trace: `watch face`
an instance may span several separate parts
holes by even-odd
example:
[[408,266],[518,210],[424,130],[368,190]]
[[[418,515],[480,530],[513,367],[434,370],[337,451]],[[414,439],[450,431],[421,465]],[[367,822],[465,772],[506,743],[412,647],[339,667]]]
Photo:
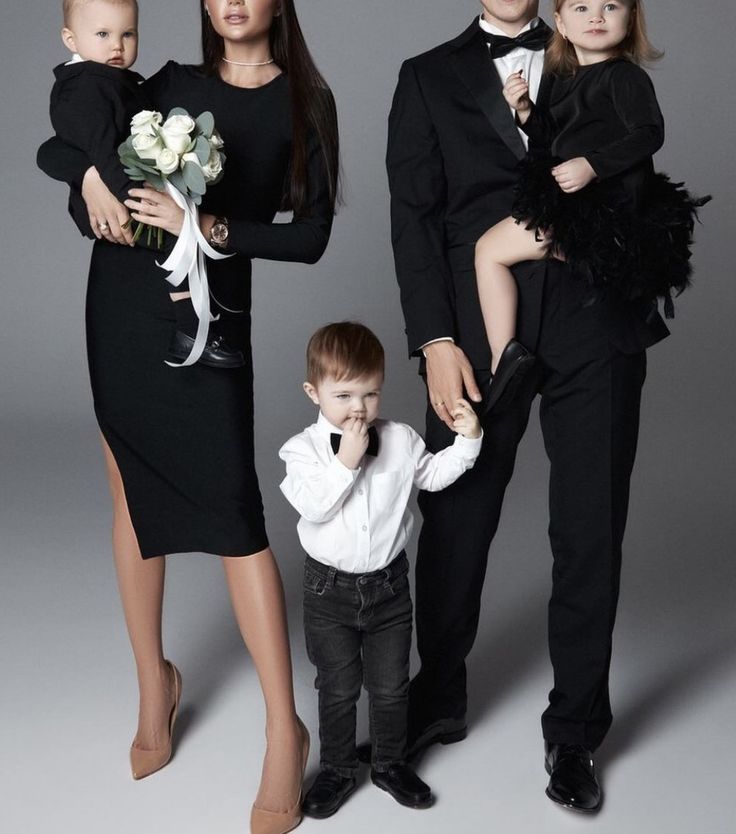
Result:
[[211,238],[216,244],[221,244],[227,241],[228,235],[228,227],[225,223],[219,222],[212,227],[211,234]]

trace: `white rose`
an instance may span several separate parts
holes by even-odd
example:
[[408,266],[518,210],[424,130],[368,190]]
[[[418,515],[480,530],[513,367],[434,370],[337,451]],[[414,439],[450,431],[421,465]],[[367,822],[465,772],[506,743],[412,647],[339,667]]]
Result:
[[221,155],[214,147],[211,151],[210,157],[206,165],[202,169],[206,182],[213,182],[222,172],[223,168]]
[[214,130],[209,140],[208,139],[211,148],[220,149],[224,147],[224,143],[219,133],[215,130]]
[[169,175],[178,169],[179,165],[179,156],[173,151],[167,148],[165,148],[159,152],[156,162],[156,165],[162,174]]
[[132,143],[134,149],[139,157],[145,160],[156,160],[161,150],[163,150],[163,144],[158,136],[142,133],[134,136]]
[[178,154],[182,154],[187,148],[191,142],[191,132],[195,129],[196,123],[191,117],[184,115],[174,115],[169,117],[160,129],[160,134],[167,148],[171,149]]
[[131,121],[131,134],[135,136],[142,133],[151,135],[155,135],[156,131],[155,128],[162,124],[162,116],[160,112],[144,110],[136,114]]

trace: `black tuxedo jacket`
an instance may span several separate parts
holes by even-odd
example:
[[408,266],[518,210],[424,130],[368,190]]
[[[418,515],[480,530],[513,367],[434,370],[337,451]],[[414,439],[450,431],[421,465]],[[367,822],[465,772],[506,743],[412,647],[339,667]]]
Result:
[[[477,370],[490,367],[490,353],[480,310],[474,268],[474,243],[488,228],[510,214],[518,164],[526,153],[476,19],[460,36],[402,64],[389,120],[387,163],[391,193],[392,239],[410,354],[417,355],[422,344],[443,336],[452,336]],[[667,335],[667,329],[653,304],[635,304],[604,296],[597,301],[602,326],[609,328],[612,342],[625,353],[638,352]],[[520,293],[517,338],[534,350],[541,320],[544,277],[547,268],[564,268],[543,262],[522,264],[514,269]],[[543,81],[537,101],[543,106],[547,87]],[[581,288],[581,303],[586,303],[590,293]]]

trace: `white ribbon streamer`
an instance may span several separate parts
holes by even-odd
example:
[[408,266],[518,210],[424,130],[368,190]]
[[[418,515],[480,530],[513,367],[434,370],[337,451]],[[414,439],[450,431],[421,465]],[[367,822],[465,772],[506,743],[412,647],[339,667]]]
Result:
[[196,363],[201,356],[206,345],[209,328],[210,315],[209,292],[205,255],[214,260],[222,260],[233,255],[219,252],[212,248],[200,231],[198,210],[193,200],[183,195],[167,181],[165,185],[168,193],[185,213],[183,227],[173,250],[164,263],[156,262],[159,267],[170,272],[166,279],[172,286],[180,286],[184,279],[188,276],[191,301],[198,319],[198,325],[193,347],[188,357],[180,364],[165,362],[172,367],[184,367]]

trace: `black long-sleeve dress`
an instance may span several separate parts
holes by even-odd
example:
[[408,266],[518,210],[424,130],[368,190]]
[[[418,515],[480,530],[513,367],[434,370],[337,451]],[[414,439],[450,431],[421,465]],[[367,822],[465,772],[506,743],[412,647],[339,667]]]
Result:
[[[206,194],[201,211],[229,217],[229,246],[236,254],[230,259],[207,263],[213,296],[222,305],[220,327],[228,343],[244,351],[245,367],[225,370],[196,365],[181,369],[168,367],[163,361],[174,327],[167,286],[155,252],[97,241],[93,250],[88,286],[86,316],[89,366],[97,420],[121,471],[133,525],[143,558],[176,552],[199,551],[223,555],[248,555],[267,547],[261,497],[254,465],[253,430],[253,380],[250,344],[251,258],[314,263],[323,253],[330,235],[334,209],[321,149],[313,139],[309,152],[307,209],[289,223],[273,224],[287,185],[292,129],[288,77],[284,74],[256,89],[239,88],[202,74],[198,68],[169,63],[145,84],[146,92],[164,117],[172,107],[185,107],[193,116],[210,109],[225,143],[225,178]],[[89,161],[48,143],[39,152],[39,165],[52,176],[78,185]]]
[[[550,237],[550,251],[561,250],[573,271],[592,284],[612,286],[628,298],[661,296],[669,302],[670,290],[681,291],[688,285],[691,273],[690,252],[696,209],[710,198],[696,199],[665,175],[654,171],[652,157],[664,142],[664,124],[650,77],[638,66],[623,57],[579,67],[573,76],[552,76],[546,105],[534,108],[523,128],[530,138],[530,155],[523,165],[512,214],[530,228],[546,230]],[[549,172],[554,163],[584,156],[598,177],[579,192],[563,193]]]

